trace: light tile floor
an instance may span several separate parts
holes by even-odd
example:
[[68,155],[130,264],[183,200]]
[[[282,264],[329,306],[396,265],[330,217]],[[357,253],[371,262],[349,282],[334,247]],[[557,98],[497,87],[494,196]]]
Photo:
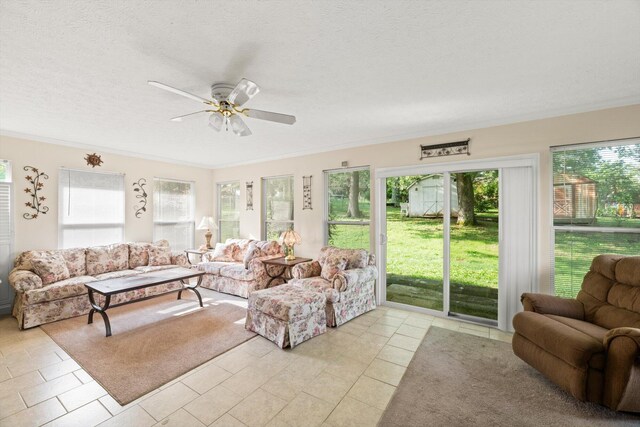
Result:
[[[181,426],[321,426],[376,425],[391,398],[419,344],[430,326],[436,326],[493,339],[510,342],[512,335],[491,328],[387,307],[381,307],[290,350],[281,350],[269,341],[259,336],[206,363],[122,408],[118,403],[39,328],[19,332],[14,318],[0,317],[0,427],[41,426]],[[247,304],[245,301],[203,289],[203,294],[212,299],[232,299],[235,304]]]

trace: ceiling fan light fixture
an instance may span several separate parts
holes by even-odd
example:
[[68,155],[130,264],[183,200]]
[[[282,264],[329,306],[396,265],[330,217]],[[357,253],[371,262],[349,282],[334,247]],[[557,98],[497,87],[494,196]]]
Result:
[[247,136],[251,135],[251,131],[241,118],[235,114],[228,117],[228,121],[234,134],[238,136]]
[[222,113],[218,112],[213,112],[209,118],[209,126],[219,132],[222,128],[224,122],[224,118]]

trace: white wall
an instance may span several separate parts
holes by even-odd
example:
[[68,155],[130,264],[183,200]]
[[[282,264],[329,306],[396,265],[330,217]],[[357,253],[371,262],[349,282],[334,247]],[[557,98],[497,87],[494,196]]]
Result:
[[[640,105],[624,107],[559,117],[395,142],[333,151],[311,155],[214,170],[214,181],[219,182],[241,180],[241,208],[240,223],[242,237],[261,237],[261,177],[294,174],[295,190],[295,228],[301,235],[303,243],[297,247],[296,254],[302,256],[315,257],[324,242],[323,214],[324,196],[323,170],[339,168],[342,161],[348,161],[349,166],[371,166],[373,187],[373,173],[377,168],[394,167],[432,162],[456,161],[535,153],[540,155],[538,215],[539,265],[540,288],[542,292],[550,290],[551,182],[551,164],[549,146],[640,136]],[[471,138],[471,156],[454,156],[420,160],[419,144],[434,144],[461,140]],[[312,190],[313,210],[302,210],[302,176],[312,175]],[[244,209],[246,181],[254,181],[254,211],[248,211]],[[375,214],[374,190],[372,191],[372,215]],[[371,238],[374,242],[374,217],[372,216]]]
[[[58,185],[59,171],[61,167],[85,170],[93,170],[84,159],[87,153],[98,152],[104,162],[101,167],[95,167],[94,171],[125,173],[125,241],[151,241],[153,237],[153,177],[195,181],[196,201],[196,226],[203,215],[213,215],[213,197],[214,189],[211,170],[207,169],[161,162],[100,152],[99,150],[88,150],[44,143],[0,135],[0,158],[10,160],[12,164],[14,187],[14,201],[15,253],[31,249],[50,249],[58,247]],[[35,167],[49,175],[49,179],[44,181],[44,187],[41,194],[47,198],[45,203],[50,209],[48,213],[32,220],[26,220],[21,216],[28,211],[24,204],[28,199],[23,190],[27,184],[23,167],[28,165]],[[144,177],[147,181],[146,191],[149,195],[148,211],[139,218],[135,217],[135,206],[137,201],[132,184]],[[196,245],[204,241],[204,231],[196,230]]]

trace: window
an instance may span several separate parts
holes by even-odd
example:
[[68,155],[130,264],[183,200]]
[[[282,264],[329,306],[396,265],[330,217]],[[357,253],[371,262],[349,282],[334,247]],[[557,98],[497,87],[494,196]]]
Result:
[[368,167],[360,168],[343,169],[325,172],[326,203],[326,242],[330,245],[346,248],[359,248],[370,250],[370,172]]
[[640,139],[618,142],[610,142],[559,147],[552,148],[553,170],[553,224],[554,234],[553,260],[554,267],[553,280],[556,296],[574,297],[580,289],[583,278],[590,266],[591,261],[596,255],[606,253],[637,256],[640,252]]
[[11,173],[11,163],[7,160],[0,160],[0,279],[2,282],[0,290],[0,300],[5,295],[4,291],[10,289],[8,282],[8,275],[13,265],[13,261],[12,257],[13,251],[13,217]]
[[294,185],[292,176],[282,176],[284,177],[263,178],[263,216],[265,219],[264,223],[263,236],[264,240],[277,240],[284,231],[293,228],[294,222],[294,202],[293,189]]
[[172,250],[177,251],[193,248],[194,244],[195,216],[195,203],[194,182],[154,178],[154,241],[165,239],[169,241]]
[[218,199],[217,203],[218,209],[218,241],[223,242],[230,238],[235,238],[239,237],[240,194],[240,182],[232,182],[230,183],[222,183],[217,185],[217,193]]
[[125,193],[124,195],[124,175],[120,174],[91,172],[67,169],[61,169],[59,183],[59,244],[60,248],[84,247],[124,242]]

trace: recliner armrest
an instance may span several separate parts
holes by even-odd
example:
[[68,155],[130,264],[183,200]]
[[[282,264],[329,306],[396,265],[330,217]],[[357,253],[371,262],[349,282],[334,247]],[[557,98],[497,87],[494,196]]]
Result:
[[530,311],[542,314],[549,314],[572,318],[580,320],[584,320],[584,307],[582,303],[574,299],[561,298],[552,295],[531,293],[525,293],[520,297],[525,311]]
[[630,339],[635,342],[638,347],[639,352],[640,350],[640,329],[636,328],[628,327],[621,327],[610,330],[605,336],[603,342],[604,347],[608,350],[611,343],[615,338],[621,337],[625,337]]
[[604,376],[603,404],[616,411],[640,412],[640,374],[640,328],[621,327],[610,330],[605,336],[603,341],[607,354],[607,363]]

